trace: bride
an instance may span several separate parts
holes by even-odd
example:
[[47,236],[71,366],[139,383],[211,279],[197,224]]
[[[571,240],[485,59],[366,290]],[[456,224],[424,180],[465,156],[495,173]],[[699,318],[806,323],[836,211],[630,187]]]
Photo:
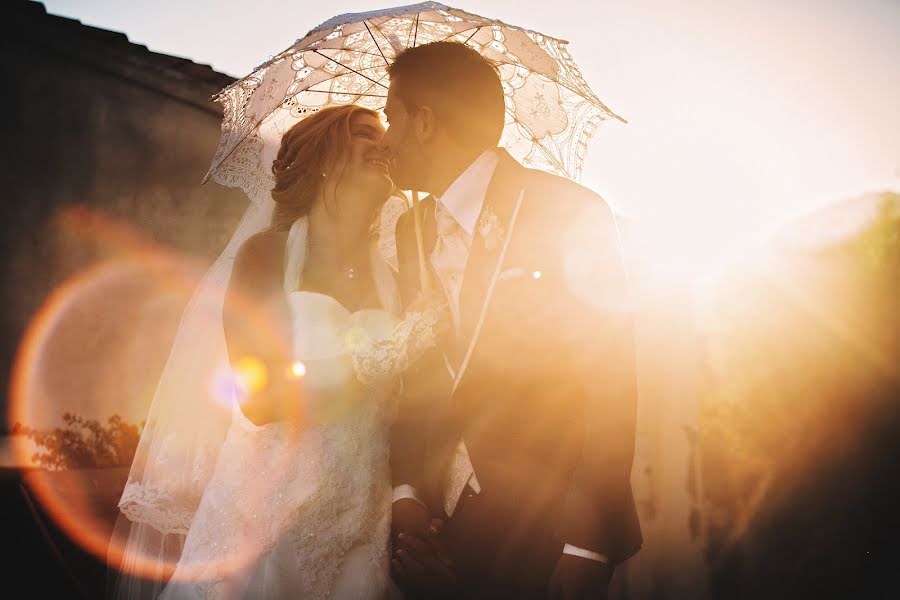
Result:
[[[153,407],[119,508],[129,527],[121,558],[122,572],[110,589],[116,598],[155,597],[162,587],[141,565],[156,559],[155,578],[169,579],[159,596],[167,600],[187,598],[342,598],[378,599],[397,595],[389,575],[390,484],[387,437],[397,374],[433,343],[442,312],[438,307],[423,307],[400,318],[391,315],[397,304],[391,271],[371,241],[372,223],[392,189],[388,164],[378,149],[383,130],[375,112],[355,106],[326,108],[294,125],[284,136],[272,168],[274,209],[269,227],[242,242],[235,256],[221,315],[231,372],[230,416],[216,437],[214,424],[219,417],[213,409],[206,415],[184,409],[182,419],[170,418],[168,426]],[[175,401],[188,406],[190,397]]]

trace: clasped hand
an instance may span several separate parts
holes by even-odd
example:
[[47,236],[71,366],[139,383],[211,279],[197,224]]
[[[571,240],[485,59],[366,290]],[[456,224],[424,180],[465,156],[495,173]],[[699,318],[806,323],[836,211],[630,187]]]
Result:
[[[459,595],[458,577],[440,537],[443,520],[431,519],[426,508],[417,501],[408,498],[396,501],[393,506],[392,527],[392,576],[399,587],[409,595],[430,598],[453,598]],[[606,599],[608,595],[608,586],[611,576],[611,569],[608,564],[562,553],[551,576],[548,586],[548,600],[559,600]]]
[[399,587],[410,595],[419,595],[430,598],[449,598],[457,595],[458,582],[452,561],[451,562],[440,538],[443,521],[439,519],[431,519],[424,506],[412,499],[401,499],[394,503],[392,525],[392,557],[391,564],[392,576]]

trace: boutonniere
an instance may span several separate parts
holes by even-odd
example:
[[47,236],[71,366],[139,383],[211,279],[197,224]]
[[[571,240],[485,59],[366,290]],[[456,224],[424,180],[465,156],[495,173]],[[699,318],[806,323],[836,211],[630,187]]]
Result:
[[485,206],[482,211],[477,224],[478,231],[484,241],[485,248],[490,251],[494,250],[498,247],[505,236],[505,229],[499,218],[491,206]]

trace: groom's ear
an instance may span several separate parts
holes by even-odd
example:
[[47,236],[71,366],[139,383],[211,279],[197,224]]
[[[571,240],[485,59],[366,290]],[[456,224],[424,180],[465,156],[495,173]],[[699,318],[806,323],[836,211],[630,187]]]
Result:
[[428,142],[434,137],[436,129],[436,122],[434,112],[430,106],[419,106],[416,111],[413,118],[414,133],[419,144]]

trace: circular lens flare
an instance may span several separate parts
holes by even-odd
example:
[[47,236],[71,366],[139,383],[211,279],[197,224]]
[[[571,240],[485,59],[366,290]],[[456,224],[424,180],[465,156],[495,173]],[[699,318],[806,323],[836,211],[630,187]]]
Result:
[[300,361],[296,361],[292,363],[290,370],[290,374],[295,378],[299,379],[305,376],[307,371],[306,365]]
[[13,448],[18,465],[28,465],[22,477],[39,505],[70,539],[98,558],[107,559],[107,545],[118,513],[117,504],[128,473],[131,456],[158,377],[176,329],[180,312],[190,293],[182,266],[171,263],[159,255],[149,252],[139,257],[107,261],[85,270],[54,290],[27,328],[13,365],[10,395],[10,420],[36,435],[13,435]]
[[[204,270],[145,241],[130,228],[79,209],[60,220],[67,235],[102,249],[99,261],[72,276],[52,291],[27,327],[13,363],[10,390],[10,429],[27,433],[12,436],[11,444],[16,464],[22,467],[24,482],[37,503],[75,544],[113,566],[145,578],[172,577],[178,556],[134,556],[126,552],[127,537],[114,530],[116,523],[131,524],[117,508],[131,465],[131,457],[172,345],[185,305],[194,293]],[[226,376],[212,368],[207,378],[214,410],[231,410],[233,398],[265,385],[267,374],[257,361],[248,360]],[[231,553],[179,570],[179,578],[202,577],[212,567],[221,571],[244,568],[262,552],[251,534]],[[257,307],[237,297],[234,308],[240,318],[262,335],[267,348],[289,349],[289,332],[282,331]],[[266,462],[270,475],[258,490],[247,490],[232,501],[240,505],[265,505],[266,499],[290,475],[294,454],[286,453],[283,458]],[[131,446],[102,443],[108,433],[116,440],[130,439]],[[34,461],[36,437],[26,432],[42,434],[44,440]],[[66,412],[76,417],[67,421],[62,418]],[[159,535],[147,525],[148,535]],[[68,452],[73,442],[78,452]]]
[[237,376],[241,383],[241,387],[250,395],[257,393],[265,388],[268,382],[268,377],[267,370],[262,361],[254,357],[243,357],[236,362],[234,367]]

